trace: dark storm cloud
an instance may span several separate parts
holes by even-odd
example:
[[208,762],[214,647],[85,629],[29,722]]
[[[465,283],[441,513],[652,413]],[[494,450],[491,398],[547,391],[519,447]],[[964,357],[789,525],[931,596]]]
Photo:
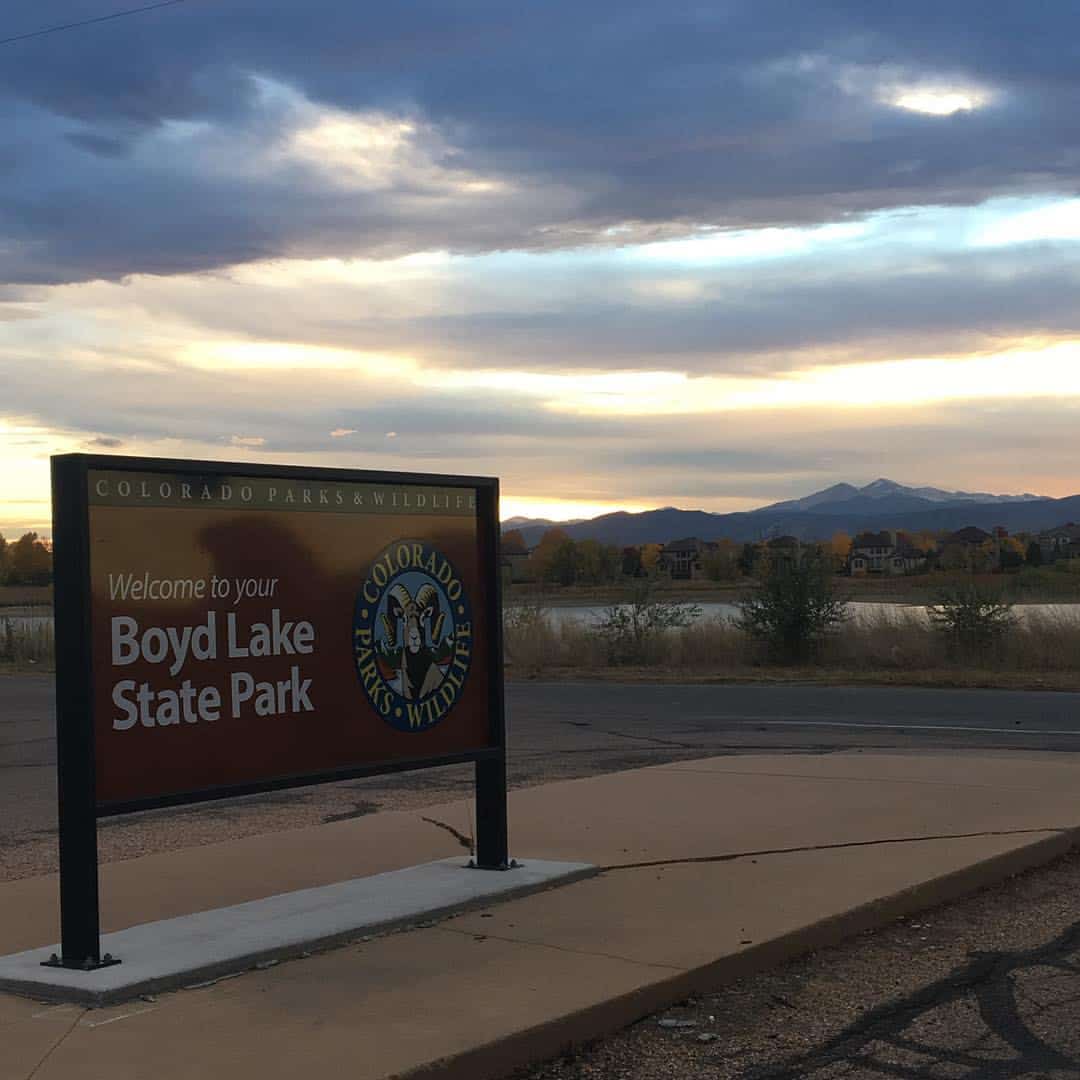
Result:
[[865,270],[855,259],[842,266],[820,265],[817,273],[800,276],[798,265],[779,273],[763,268],[726,274],[697,301],[674,304],[633,298],[577,303],[549,312],[416,319],[407,330],[431,358],[443,353],[455,362],[538,368],[671,368],[697,373],[765,373],[807,366],[814,350],[836,350],[816,362],[863,361],[880,357],[977,350],[1029,334],[1066,335],[1080,332],[1080,313],[1074,299],[1080,292],[1080,263],[1048,252],[1029,263],[1004,255],[981,254],[913,262],[890,269]]
[[[414,3],[358,6],[345,0],[193,0],[171,8],[2,47],[0,107],[11,126],[0,164],[0,237],[9,281],[62,281],[143,271],[170,273],[284,253],[385,255],[432,248],[472,251],[562,246],[603,240],[603,230],[626,220],[656,227],[806,222],[896,205],[970,202],[1003,192],[1076,189],[1080,76],[1074,53],[1080,10],[1071,0],[1028,6],[1011,2],[878,4],[768,0],[694,4],[553,2],[540,5]],[[409,118],[439,135],[425,159],[440,178],[412,176],[381,192],[345,190],[313,170],[258,157],[293,122],[261,97],[259,78],[285,85],[324,107]],[[997,103],[972,113],[932,119],[883,107],[873,99],[877,83],[968,80],[998,92]],[[100,0],[72,1],[4,13],[7,35],[103,13]],[[449,182],[460,172],[501,179],[507,190],[460,198]],[[221,161],[221,145],[245,149],[255,164],[247,171]],[[165,146],[160,135],[185,124],[186,138]]]

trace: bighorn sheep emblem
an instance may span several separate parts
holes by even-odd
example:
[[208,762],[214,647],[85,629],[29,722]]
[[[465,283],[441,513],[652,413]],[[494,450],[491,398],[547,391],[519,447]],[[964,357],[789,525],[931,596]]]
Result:
[[352,631],[353,662],[362,690],[376,715],[400,732],[423,733],[449,716],[465,692],[474,649],[474,626],[467,578],[460,574],[449,557],[428,541],[404,538],[391,543],[372,560],[356,595]]
[[401,660],[399,670],[401,697],[410,700],[424,698],[440,685],[445,677],[435,661],[435,651],[440,641],[445,616],[440,607],[438,592],[431,584],[421,585],[414,598],[403,583],[397,582],[389,589],[387,611],[381,614],[387,642],[392,649],[396,647],[398,625],[403,624]]

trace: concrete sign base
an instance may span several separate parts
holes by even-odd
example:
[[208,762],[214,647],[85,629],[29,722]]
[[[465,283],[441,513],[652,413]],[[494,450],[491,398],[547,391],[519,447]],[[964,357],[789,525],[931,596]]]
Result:
[[373,933],[381,932],[592,876],[598,869],[586,863],[533,860],[506,871],[474,870],[459,856],[318,888],[296,891],[228,907],[136,926],[102,936],[102,950],[119,958],[121,963],[89,972],[41,965],[58,946],[0,957],[0,989],[51,1001],[106,1005],[156,991],[186,987]]

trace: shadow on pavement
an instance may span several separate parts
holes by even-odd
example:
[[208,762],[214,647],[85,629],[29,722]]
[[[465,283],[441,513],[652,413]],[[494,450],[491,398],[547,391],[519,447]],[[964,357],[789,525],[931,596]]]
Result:
[[1080,921],[1044,945],[1026,951],[973,953],[969,963],[914,994],[871,1011],[816,1050],[778,1065],[748,1070],[744,1080],[794,1080],[801,1077],[830,1078],[885,1077],[938,1080],[948,1077],[977,1077],[981,1080],[1009,1080],[1016,1077],[1080,1077]]

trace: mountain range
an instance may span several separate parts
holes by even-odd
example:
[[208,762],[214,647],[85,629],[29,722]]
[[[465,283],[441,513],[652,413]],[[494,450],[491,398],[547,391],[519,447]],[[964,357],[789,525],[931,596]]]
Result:
[[800,499],[782,501],[747,512],[723,514],[669,507],[637,513],[617,512],[572,523],[556,523],[538,519],[516,518],[503,523],[503,531],[519,529],[530,548],[555,524],[574,540],[591,539],[621,546],[654,542],[663,543],[690,536],[706,540],[725,538],[749,542],[787,534],[803,540],[826,540],[840,530],[853,535],[864,530],[901,529],[911,531],[955,530],[971,524],[989,530],[999,525],[1011,531],[1038,531],[1080,519],[1080,494],[1056,500],[1031,494],[999,495],[981,492],[952,492],[929,486],[911,487],[883,478],[861,487],[842,482]]
[[545,518],[529,518],[525,516],[515,516],[502,521],[501,526],[503,532],[512,529],[544,527],[548,528],[556,526],[564,528],[568,526],[577,524],[587,519],[580,518],[563,521],[556,521]]

